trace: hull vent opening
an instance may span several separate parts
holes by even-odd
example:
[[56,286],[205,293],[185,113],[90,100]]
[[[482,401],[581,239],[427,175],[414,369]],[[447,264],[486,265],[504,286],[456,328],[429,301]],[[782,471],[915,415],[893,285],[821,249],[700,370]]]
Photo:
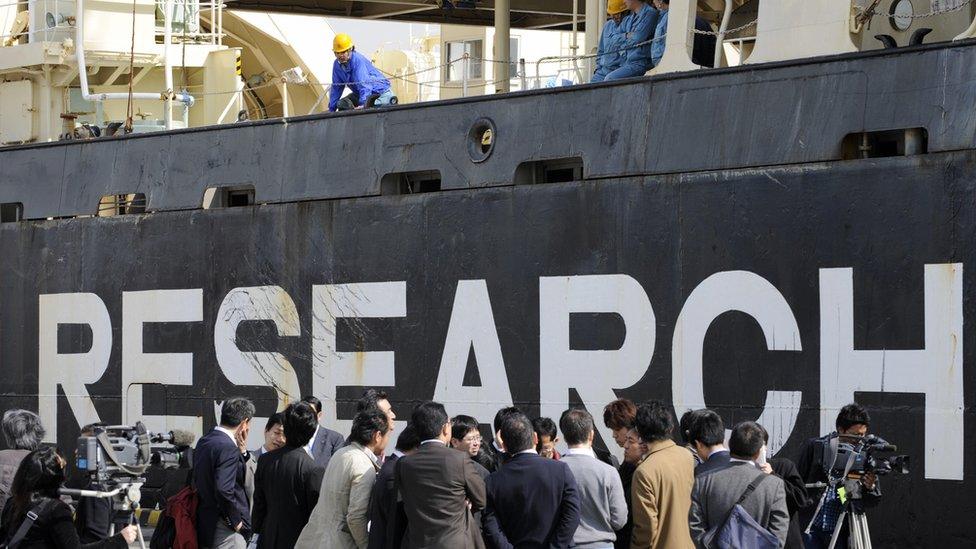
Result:
[[469,156],[472,162],[477,163],[485,162],[491,155],[497,140],[497,130],[493,121],[488,118],[481,118],[474,122],[468,132],[467,139],[467,148]]
[[516,185],[570,182],[583,180],[583,158],[578,156],[554,159],[524,162],[517,167],[514,180]]
[[14,203],[4,203],[0,204],[0,222],[5,223],[22,221],[23,217],[23,204],[18,202]]
[[147,200],[145,193],[120,193],[102,196],[99,201],[96,216],[103,217],[120,215],[141,214],[146,213]]
[[386,174],[382,177],[380,185],[381,195],[404,195],[421,193],[434,192],[441,190],[441,175],[439,170],[430,170],[426,171],[400,172]]
[[203,209],[238,207],[251,206],[255,204],[255,190],[253,185],[245,185],[241,186],[211,187],[205,190],[202,205]]
[[925,128],[909,128],[903,129],[853,133],[846,136],[842,143],[842,159],[847,160],[918,155],[928,153],[927,132]]

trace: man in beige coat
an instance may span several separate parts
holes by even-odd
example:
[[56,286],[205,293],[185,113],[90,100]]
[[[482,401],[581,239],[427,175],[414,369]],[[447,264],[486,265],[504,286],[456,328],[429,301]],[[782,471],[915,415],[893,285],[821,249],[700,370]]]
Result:
[[376,408],[358,413],[354,419],[348,445],[342,448],[332,456],[324,476],[318,501],[306,526],[303,530],[296,545],[297,549],[366,549],[368,545],[368,512],[371,491],[380,465],[378,457],[383,455],[392,431],[386,414]]
[[634,473],[632,484],[633,528],[631,549],[694,549],[689,527],[689,513],[691,506],[691,494],[694,483],[694,459],[688,449],[676,445],[670,437],[674,427],[674,422],[669,407],[660,401],[652,401],[639,407],[636,419],[636,427],[642,439],[648,446],[648,451]]

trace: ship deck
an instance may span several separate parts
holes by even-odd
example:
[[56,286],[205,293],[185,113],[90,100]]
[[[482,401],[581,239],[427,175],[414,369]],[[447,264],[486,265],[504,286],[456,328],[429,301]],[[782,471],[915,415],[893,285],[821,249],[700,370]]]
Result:
[[[92,215],[105,195],[143,193],[148,212],[200,209],[206,188],[254,187],[254,204],[376,196],[397,191],[381,182],[421,174],[437,174],[440,191],[540,182],[530,174],[551,165],[576,167],[570,179],[594,180],[773,166],[842,160],[844,138],[858,133],[919,128],[927,134],[927,153],[972,149],[976,131],[976,48],[968,41],[623,80],[617,82],[398,106],[379,110],[305,116],[92,140],[23,145],[0,149],[0,203],[22,203],[24,220]],[[480,131],[487,123],[494,129],[492,150],[486,157],[480,150]]]

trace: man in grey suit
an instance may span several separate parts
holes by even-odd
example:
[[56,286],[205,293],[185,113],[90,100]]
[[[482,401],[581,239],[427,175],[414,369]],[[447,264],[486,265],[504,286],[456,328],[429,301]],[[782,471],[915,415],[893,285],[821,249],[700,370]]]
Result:
[[[398,459],[395,466],[395,486],[402,500],[407,521],[406,547],[412,549],[483,549],[484,545],[480,529],[472,514],[484,508],[486,503],[485,484],[468,455],[448,447],[452,432],[449,418],[443,405],[435,402],[426,402],[415,408],[410,420],[421,440],[421,447],[416,453]],[[399,543],[394,543],[393,547],[404,547]]]
[[789,527],[789,517],[783,480],[773,475],[768,475],[759,469],[757,464],[764,441],[762,428],[754,422],[742,422],[734,427],[729,443],[730,449],[730,462],[727,467],[695,478],[689,522],[692,537],[697,547],[704,547],[703,541],[706,534],[711,528],[720,527],[748,486],[759,478],[766,477],[741,504],[745,511],[762,526],[778,538],[780,547],[784,546]]
[[615,468],[599,460],[593,451],[594,423],[592,416],[584,409],[569,409],[562,414],[559,425],[568,449],[561,459],[571,470],[578,486],[580,501],[580,521],[572,540],[573,547],[592,549],[611,549],[616,541],[615,531],[622,529],[627,521],[627,505],[620,476]]
[[333,454],[345,445],[345,438],[339,433],[321,426],[321,422],[323,415],[321,400],[313,396],[307,396],[302,399],[302,402],[308,403],[315,411],[317,415],[318,427],[314,435],[305,447],[309,454],[318,465],[325,469],[327,466]]

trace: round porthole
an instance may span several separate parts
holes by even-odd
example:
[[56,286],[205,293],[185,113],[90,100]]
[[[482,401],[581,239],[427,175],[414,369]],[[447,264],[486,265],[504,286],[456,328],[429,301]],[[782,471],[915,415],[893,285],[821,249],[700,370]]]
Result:
[[485,161],[489,158],[494,148],[497,138],[497,133],[493,120],[486,118],[480,118],[471,127],[468,133],[467,140],[467,145],[469,156],[473,162],[478,163]]
[[914,17],[914,8],[910,0],[899,0],[892,3],[890,9],[890,23],[895,30],[902,31],[906,31],[911,27]]

